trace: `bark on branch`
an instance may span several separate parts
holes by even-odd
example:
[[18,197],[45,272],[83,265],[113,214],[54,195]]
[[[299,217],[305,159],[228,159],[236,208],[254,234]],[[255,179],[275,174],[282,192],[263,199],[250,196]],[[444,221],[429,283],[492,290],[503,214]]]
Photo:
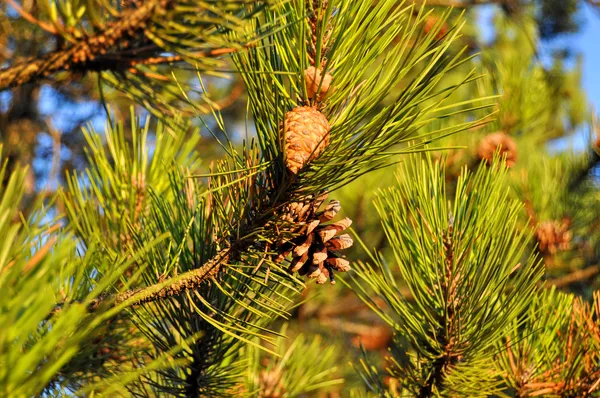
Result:
[[[97,58],[107,53],[117,45],[122,45],[127,39],[131,38],[144,31],[149,20],[157,14],[165,9],[167,4],[167,0],[150,0],[145,2],[139,8],[125,11],[119,19],[110,25],[104,30],[95,35],[87,37],[64,49],[59,49],[39,58],[21,60],[4,69],[0,70],[0,91],[28,83],[43,77],[47,77],[57,72],[67,70],[88,70]],[[110,64],[104,66],[109,69]]]
[[600,265],[594,265],[583,269],[580,269],[566,275],[552,279],[547,282],[549,286],[554,286],[558,288],[562,288],[570,285],[576,283],[584,281],[593,277],[600,273]]
[[[105,304],[115,307],[125,303],[126,307],[149,303],[158,300],[178,295],[187,290],[192,290],[197,288],[203,283],[217,275],[223,266],[229,259],[234,249],[228,248],[221,251],[199,268],[184,273],[168,280],[146,287],[128,291],[112,296],[101,296],[91,302],[88,306],[88,312],[95,312]],[[50,316],[57,314],[60,312],[66,303],[61,303],[55,307]]]

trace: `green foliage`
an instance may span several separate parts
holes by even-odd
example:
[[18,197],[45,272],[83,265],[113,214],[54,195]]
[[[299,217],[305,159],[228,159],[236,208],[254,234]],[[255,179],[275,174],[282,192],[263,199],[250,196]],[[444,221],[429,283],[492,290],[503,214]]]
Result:
[[[115,90],[124,94],[135,103],[142,105],[152,114],[168,122],[177,122],[175,115],[183,112],[191,116],[192,110],[187,103],[191,97],[196,106],[205,107],[204,89],[186,83],[187,96],[180,93],[178,81],[194,79],[194,71],[198,69],[219,77],[227,76],[227,60],[224,55],[243,50],[245,46],[251,45],[254,38],[241,42],[235,39],[235,34],[245,30],[249,22],[257,17],[265,8],[278,5],[280,0],[255,1],[241,0],[211,0],[199,2],[190,0],[76,0],[62,1],[36,0],[33,5],[15,1],[7,11],[8,16],[16,12],[27,17],[19,19],[5,18],[7,30],[17,29],[26,20],[26,29],[35,31],[38,39],[49,43],[42,52],[47,54],[46,58],[33,60],[34,68],[26,67],[32,60],[10,59],[0,79],[0,89],[7,88],[6,84],[18,74],[25,83],[49,76],[58,81],[69,80],[76,73],[96,72],[99,95],[102,99]],[[11,69],[23,69],[18,73],[13,73]],[[34,15],[28,12],[24,8],[33,10]]]
[[[331,142],[320,157],[301,173],[302,180],[297,189],[307,193],[337,189],[368,171],[382,167],[396,154],[413,152],[436,137],[467,129],[478,124],[479,120],[435,130],[435,121],[468,109],[486,107],[478,104],[483,99],[472,99],[458,106],[446,103],[445,99],[462,85],[475,79],[474,72],[468,73],[456,84],[439,87],[442,77],[466,61],[461,53],[450,55],[447,50],[459,35],[459,25],[437,40],[440,24],[424,35],[422,27],[427,14],[424,10],[391,1],[381,1],[375,9],[367,2],[340,1],[328,3],[323,19],[330,25],[331,35],[323,69],[334,77],[323,111],[331,127]],[[274,161],[273,179],[277,185],[294,184],[284,173],[280,128],[285,113],[307,101],[304,71],[309,65],[306,47],[310,34],[304,1],[293,1],[273,13],[264,13],[265,24],[283,26],[262,41],[261,45],[233,56],[247,86],[251,110],[254,117],[261,151],[266,160]],[[317,48],[322,46],[322,36],[326,28],[323,23],[319,29]],[[389,149],[400,144],[402,148],[395,150]],[[407,145],[410,140],[416,141],[415,145]],[[408,22],[416,12],[416,20]]]
[[[194,391],[221,396],[232,394],[234,384],[239,383],[243,367],[241,349],[251,336],[259,335],[270,342],[265,326],[272,317],[286,316],[286,307],[292,305],[283,290],[299,288],[299,282],[269,260],[268,285],[264,268],[254,269],[264,256],[264,248],[237,253],[231,241],[244,234],[244,228],[235,222],[249,217],[245,214],[256,206],[249,191],[256,190],[257,176],[265,166],[247,163],[240,169],[241,158],[249,162],[259,160],[255,149],[250,148],[242,155],[233,152],[233,161],[219,163],[205,185],[200,182],[202,178],[192,179],[188,168],[197,165],[197,155],[192,149],[197,141],[197,136],[187,139],[184,132],[174,132],[160,124],[152,143],[152,156],[147,121],[144,127],[132,125],[133,138],[130,144],[124,140],[121,127],[113,124],[105,131],[109,149],[104,150],[98,134],[91,132],[85,133],[89,144],[90,166],[83,175],[70,177],[69,190],[62,195],[71,226],[86,248],[96,244],[102,248],[102,257],[115,261],[136,254],[135,262],[121,278],[120,286],[152,286],[169,279],[176,281],[177,275],[198,268],[222,250],[228,250],[227,273],[209,283],[198,284],[193,291],[134,310],[118,322],[130,326],[110,330],[113,339],[101,342],[112,350],[123,345],[123,341],[143,340],[126,353],[121,352],[111,371],[129,373],[138,368],[159,360],[163,353],[168,352],[175,365],[166,370],[149,368],[141,378],[127,387],[131,393],[142,393],[152,385],[153,391],[186,396]],[[98,276],[109,271],[105,268],[93,267]],[[133,357],[138,364],[132,367],[126,363]],[[163,241],[152,247],[147,244],[157,239]],[[98,374],[99,366],[89,371]],[[255,237],[249,231],[246,240]],[[98,388],[112,387],[109,383]]]
[[105,250],[113,256],[127,251],[132,229],[139,228],[139,220],[148,212],[150,188],[157,195],[162,195],[169,187],[168,171],[175,163],[181,167],[196,167],[199,161],[198,155],[194,149],[199,140],[199,135],[181,129],[173,130],[158,122],[152,137],[148,136],[151,126],[149,117],[143,124],[132,115],[131,122],[131,143],[126,140],[123,126],[115,121],[108,124],[105,133],[106,147],[100,134],[84,130],[84,135],[88,144],[86,152],[90,167],[83,173],[75,173],[67,178],[67,189],[62,196],[69,224],[83,244],[87,246],[99,242]]
[[[274,395],[285,397],[294,397],[304,394],[309,394],[315,391],[326,391],[329,387],[341,384],[345,380],[334,377],[338,371],[337,366],[339,359],[339,354],[336,347],[332,345],[327,346],[320,335],[308,336],[299,333],[292,341],[287,341],[283,338],[278,338],[275,343],[277,356],[267,355],[262,351],[247,345],[248,366],[247,373],[246,389],[253,396],[263,396],[268,397]],[[289,334],[285,324],[279,333],[283,336]]]
[[[588,119],[579,64],[570,71],[558,56],[549,69],[536,62],[537,36],[533,6],[496,19],[497,37],[479,56],[471,57],[474,44],[459,10],[416,8],[412,2],[335,0],[323,1],[201,1],[35,1],[34,19],[2,14],[2,29],[36,25],[34,32],[15,35],[15,43],[40,43],[6,61],[9,71],[21,55],[60,53],[100,39],[120,38],[87,60],[71,59],[47,73],[53,84],[69,92],[74,72],[98,72],[100,94],[107,109],[120,91],[163,121],[137,120],[132,110],[130,127],[111,120],[103,134],[85,128],[87,169],[67,174],[66,185],[56,198],[49,192],[19,217],[26,179],[25,171],[8,163],[0,172],[0,396],[272,396],[335,394],[342,396],[586,396],[597,390],[600,295],[591,306],[577,297],[548,289],[540,280],[545,264],[549,278],[584,266],[592,268],[598,257],[598,186],[588,182],[587,173],[598,158],[590,152],[550,156],[543,143],[576,130]],[[306,285],[288,271],[289,259],[280,260],[281,244],[296,237],[303,224],[280,220],[288,204],[326,191],[340,200],[359,237],[377,249],[351,252],[355,271],[345,282],[361,299],[338,286],[299,297]],[[326,150],[296,175],[287,173],[282,135],[284,114],[299,106],[315,106],[328,120],[332,131]],[[503,131],[516,138],[519,155],[515,168],[507,171],[498,160],[487,168],[473,150],[486,132]],[[541,263],[532,255],[539,222],[568,218],[572,249],[559,255],[545,253]],[[227,53],[249,94],[245,113],[239,103],[228,116],[219,113],[220,78],[229,76]],[[379,191],[373,207],[369,191],[391,183],[386,167],[402,154],[433,150],[443,148],[455,149],[448,157],[412,156],[398,172],[394,188]],[[305,69],[313,62],[334,78],[323,101],[309,97]],[[356,359],[355,341],[365,342],[355,376],[341,358]],[[209,133],[221,159],[215,161],[199,147]],[[238,128],[245,116],[244,141],[226,130],[234,114]],[[389,342],[384,370],[374,365]],[[276,324],[298,317],[301,324],[279,329]],[[188,129],[194,113],[202,129]],[[360,376],[368,392],[352,383]],[[386,323],[380,336],[369,332]],[[328,333],[338,326],[329,339],[312,332]],[[378,212],[383,228],[375,226]]]
[[[409,396],[436,396],[453,392],[473,396],[484,396],[499,391],[498,374],[489,364],[497,342],[503,337],[504,324],[518,321],[520,314],[529,306],[536,281],[541,277],[541,269],[533,256],[523,262],[529,234],[517,228],[520,203],[509,198],[505,170],[497,164],[488,169],[481,167],[473,176],[467,171],[461,173],[453,200],[448,204],[443,166],[430,160],[419,160],[413,157],[410,165],[404,166],[398,176],[398,187],[382,191],[376,201],[383,228],[390,243],[399,275],[411,291],[412,302],[401,293],[392,267],[376,254],[372,255],[373,265],[359,264],[356,279],[360,296],[376,313],[396,330],[395,349],[390,360],[390,374],[399,380],[402,391]],[[374,299],[381,298],[390,309],[385,311]],[[375,384],[369,385],[384,394]]]
[[549,71],[536,59],[537,53],[536,43],[538,39],[533,21],[524,16],[518,23],[506,17],[498,17],[496,21],[498,32],[495,42],[482,53],[482,66],[490,76],[485,91],[501,94],[497,104],[498,113],[497,120],[490,125],[491,131],[500,130],[515,136],[522,136],[542,142],[554,137],[561,136],[577,128],[587,116],[585,94],[579,89],[581,77],[580,65],[569,71],[561,60],[557,58]]
[[99,267],[102,261],[97,255],[94,247],[89,248],[85,255],[77,255],[72,234],[61,230],[57,220],[50,219],[44,207],[36,207],[29,220],[19,219],[18,207],[23,197],[25,170],[20,168],[7,175],[5,161],[0,173],[0,180],[7,181],[0,189],[0,288],[3,293],[0,299],[0,395],[8,397],[17,396],[34,396],[44,391],[55,394],[65,393],[72,373],[62,378],[61,373],[92,339],[98,336],[98,331],[103,323],[117,314],[122,308],[103,308],[92,314],[88,313],[87,309],[94,299],[107,292],[112,284],[129,263],[113,264],[113,272],[97,278],[93,285],[88,284],[89,275],[87,271],[93,267]]
[[146,285],[152,285],[164,278],[198,268],[224,251],[228,253],[221,266],[225,270],[217,277],[175,297],[163,299],[151,305],[135,309],[134,321],[152,343],[158,353],[177,344],[187,336],[196,336],[175,358],[182,358],[186,365],[158,373],[151,380],[141,380],[140,387],[151,383],[156,391],[175,396],[187,396],[198,391],[209,396],[236,396],[235,386],[240,383],[245,365],[243,349],[256,335],[268,342],[273,342],[273,333],[265,327],[276,317],[287,317],[293,292],[298,290],[301,284],[278,265],[264,257],[264,249],[255,244],[249,249],[239,250],[235,239],[248,232],[235,221],[247,218],[243,212],[248,206],[243,199],[248,197],[248,189],[253,188],[252,174],[236,173],[232,166],[222,163],[211,177],[210,186],[204,187],[179,173],[171,174],[171,193],[176,199],[173,204],[161,197],[154,196],[153,209],[136,239],[140,243],[153,235],[168,231],[170,238],[150,252],[144,260],[149,264],[149,271],[143,274]]
[[[264,14],[268,26],[284,25],[260,45],[238,55],[236,60],[249,86],[259,145],[249,142],[236,149],[228,138],[218,112],[213,114],[218,131],[210,130],[214,137],[225,137],[227,141],[220,143],[228,156],[210,167],[210,174],[193,176],[187,169],[195,167],[197,156],[192,150],[195,143],[179,128],[158,126],[151,157],[147,121],[143,128],[133,121],[131,144],[125,141],[122,127],[112,123],[106,131],[107,150],[103,149],[99,135],[87,131],[89,167],[83,175],[70,177],[67,191],[62,195],[70,226],[87,249],[97,243],[105,260],[116,263],[135,255],[135,260],[113,289],[117,292],[133,287],[152,293],[158,285],[175,292],[130,309],[127,314],[109,323],[111,339],[102,340],[108,351],[120,353],[85,371],[102,379],[101,384],[82,377],[81,391],[114,391],[107,373],[123,376],[130,394],[166,394],[178,396],[197,394],[224,396],[236,394],[236,385],[242,380],[245,361],[242,348],[258,337],[273,344],[274,333],[267,328],[274,318],[290,316],[287,311],[302,284],[279,263],[273,262],[273,242],[281,239],[274,210],[293,198],[284,170],[277,124],[290,99],[304,90],[293,85],[283,91],[282,71],[303,70],[306,59],[297,64],[295,43],[305,43],[304,2],[298,1]],[[443,55],[456,35],[454,31],[445,38],[434,39],[435,30],[425,35],[405,23],[413,9],[396,7],[389,1],[379,12],[356,3],[340,2],[332,20],[334,43],[329,60],[338,82],[327,107],[332,123],[332,145],[291,191],[319,192],[341,186],[368,170],[381,167],[396,153],[416,150],[418,146],[387,152],[381,151],[414,138],[425,140],[477,124],[472,122],[432,134],[418,133],[434,118],[443,118],[452,107],[443,105],[443,99],[460,85],[454,85],[437,92],[435,88],[445,73],[460,64],[460,57]],[[368,34],[366,25],[356,24],[350,15],[357,12],[374,23],[383,22],[387,12],[396,16],[384,25],[379,40]],[[382,109],[376,108],[407,75],[412,80],[401,96]],[[356,65],[340,54],[354,51],[364,67],[374,69],[363,83]],[[206,269],[211,281],[185,279],[193,285],[181,285],[181,276]],[[388,55],[388,45],[396,35],[416,40],[413,45],[395,44]],[[354,37],[371,37],[350,49],[344,32],[353,32]],[[168,368],[152,367],[167,352],[174,362]],[[95,267],[89,270],[93,280],[109,270]],[[119,340],[128,341],[124,346],[131,350],[119,350]],[[354,90],[350,104],[342,98]],[[425,16],[421,11],[418,22],[422,24]],[[334,14],[330,3],[327,16]],[[472,74],[459,83],[474,79]],[[267,79],[269,84],[257,89]]]
[[[110,71],[103,72],[100,76],[100,84],[104,83],[123,92],[136,103],[144,105],[152,114],[169,122],[175,121],[171,117],[184,112],[191,116],[194,105],[207,112],[208,108],[204,88],[185,82],[186,94],[182,94],[179,88],[182,81],[194,80],[194,75],[188,72],[197,70],[220,77],[227,76],[227,59],[221,55],[244,50],[244,46],[251,45],[256,38],[249,37],[247,41],[239,41],[234,38],[236,33],[244,31],[247,25],[268,6],[276,5],[280,0],[259,1],[217,0],[200,2],[187,0],[172,2],[163,12],[157,13],[149,22],[144,32],[147,41],[146,46],[150,46],[157,58],[160,53],[176,54],[174,60],[163,65],[151,62],[141,62],[129,69],[114,72]],[[95,10],[94,15],[106,14],[104,10]],[[193,98],[193,105],[188,102]],[[106,23],[101,20],[100,25]],[[119,0],[114,3],[123,3]]]
[[531,306],[523,317],[526,322],[509,326],[507,337],[499,349],[498,362],[508,386],[521,396],[590,396],[595,389],[600,371],[598,364],[598,347],[600,335],[596,324],[600,308],[600,296],[595,295],[593,304],[584,303],[581,299],[559,292],[552,288],[538,293]]

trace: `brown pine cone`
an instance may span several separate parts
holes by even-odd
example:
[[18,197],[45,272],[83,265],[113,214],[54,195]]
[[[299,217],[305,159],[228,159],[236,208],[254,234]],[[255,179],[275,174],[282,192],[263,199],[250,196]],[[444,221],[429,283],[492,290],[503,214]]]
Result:
[[308,97],[310,99],[316,99],[319,103],[324,99],[328,92],[330,88],[332,79],[332,74],[326,73],[324,77],[322,74],[322,70],[318,69],[313,66],[309,66],[304,72],[305,79]]
[[489,134],[481,140],[477,148],[477,154],[480,160],[486,162],[489,166],[492,162],[494,154],[498,149],[501,156],[506,156],[506,164],[508,168],[512,167],[516,164],[517,156],[517,145],[513,138],[506,134],[501,132]]
[[308,163],[319,156],[329,143],[329,133],[330,127],[327,118],[319,111],[315,107],[297,107],[285,114],[284,125],[282,129],[286,168],[292,173],[296,174]]
[[319,284],[330,283],[335,284],[333,271],[345,272],[350,270],[349,262],[338,252],[352,246],[353,240],[348,234],[336,235],[348,228],[352,222],[348,217],[334,223],[328,223],[336,216],[340,209],[339,201],[333,200],[321,211],[316,211],[328,195],[321,195],[315,199],[304,202],[295,202],[286,207],[285,212],[281,218],[290,224],[289,231],[300,235],[288,241],[279,242],[278,247],[279,254],[277,262],[283,261],[288,255],[292,256],[289,267],[289,271],[313,279]]
[[535,237],[538,243],[538,250],[543,253],[552,255],[559,251],[565,251],[569,249],[572,237],[572,233],[569,229],[570,221],[566,219],[561,222],[557,221],[546,221],[539,224],[534,234]]
[[285,390],[282,380],[281,370],[279,368],[275,368],[269,371],[262,371],[259,376],[259,392],[258,396],[261,398],[280,398],[284,396]]
[[[425,20],[423,27],[424,34],[428,34],[434,27],[438,22],[439,18],[433,15],[429,15]],[[448,25],[444,22],[440,27],[435,37],[436,40],[438,40],[445,36],[448,32]]]
[[374,325],[363,331],[363,333],[359,333],[354,337],[352,339],[352,343],[355,347],[359,347],[362,345],[365,350],[369,351],[384,350],[389,347],[393,337],[393,333],[390,327],[386,325]]

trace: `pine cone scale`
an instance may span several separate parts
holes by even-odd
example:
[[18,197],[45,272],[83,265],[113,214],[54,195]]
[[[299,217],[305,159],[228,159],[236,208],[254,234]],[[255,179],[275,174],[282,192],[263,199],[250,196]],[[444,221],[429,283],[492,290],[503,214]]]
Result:
[[315,107],[299,106],[286,113],[282,131],[283,135],[284,150],[286,167],[292,174],[296,174],[311,161],[318,157],[323,151],[329,143],[329,133],[330,127],[327,118],[319,111]]
[[306,276],[310,279],[316,279],[316,284],[323,284],[330,280],[330,284],[335,284],[333,271],[346,272],[350,270],[349,262],[341,257],[338,251],[352,246],[353,242],[351,237],[347,234],[336,236],[339,232],[345,231],[353,222],[348,218],[329,224],[323,223],[332,220],[340,209],[340,203],[335,200],[331,200],[324,210],[319,212],[317,210],[325,200],[328,195],[324,194],[303,202],[290,203],[285,209],[281,218],[290,224],[292,229],[298,234],[296,238],[280,242],[278,246],[278,259],[282,259],[292,254],[288,271],[302,276]]

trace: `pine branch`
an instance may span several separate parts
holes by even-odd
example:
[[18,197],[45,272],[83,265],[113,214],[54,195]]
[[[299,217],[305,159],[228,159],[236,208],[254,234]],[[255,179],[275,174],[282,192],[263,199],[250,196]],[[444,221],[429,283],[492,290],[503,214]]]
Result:
[[583,269],[580,269],[566,275],[552,279],[547,281],[548,284],[557,288],[563,288],[570,285],[574,283],[580,282],[590,278],[600,273],[600,265],[592,265],[594,266],[587,267]]
[[[254,243],[253,234],[248,231],[253,231],[257,228],[270,230],[262,233],[266,235],[279,231],[278,226],[269,219],[273,209],[280,207],[281,203],[276,203],[267,203],[257,212],[258,216],[249,220],[247,224],[239,229],[241,238],[230,243],[230,246],[220,251],[198,268],[191,270],[162,282],[149,286],[124,292],[110,296],[102,296],[92,301],[87,308],[88,312],[94,312],[107,303],[114,307],[123,304],[128,307],[145,304],[166,298],[176,296],[186,291],[196,289],[203,283],[217,276],[227,261],[232,258],[238,258],[240,254],[248,250]],[[61,311],[65,303],[59,303],[50,314],[51,316]],[[282,195],[286,199],[290,193],[289,185]]]
[[417,396],[420,398],[424,398],[431,397],[433,392],[433,385],[441,386],[443,382],[443,371],[446,366],[448,362],[446,356],[438,359],[433,363],[433,367],[431,372],[424,385],[421,387]]
[[169,0],[149,0],[138,8],[124,12],[120,18],[109,27],[95,35],[82,39],[70,47],[57,50],[39,58],[27,59],[22,60],[0,71],[0,91],[32,82],[43,77],[47,77],[56,72],[68,70],[87,71],[90,66],[95,66],[95,70],[117,68],[120,63],[110,62],[101,62],[101,56],[116,47],[125,45],[126,41],[144,30],[148,21],[156,15],[164,11],[169,4]]
[[460,282],[461,277],[460,272],[456,272],[453,239],[453,226],[451,223],[445,233],[443,242],[444,250],[444,259],[446,271],[446,279],[441,282],[441,287],[443,295],[446,299],[446,308],[444,312],[444,319],[440,319],[440,325],[444,325],[439,337],[442,337],[440,342],[445,354],[433,361],[431,371],[425,382],[420,388],[418,397],[423,398],[432,396],[434,386],[438,386],[438,391],[443,386],[445,369],[450,366],[459,358],[459,354],[454,351],[455,345],[453,341],[453,334],[459,330],[460,326],[457,326],[454,315],[456,306],[460,304],[460,299],[457,294],[457,287]]
[[50,24],[40,21],[21,7],[13,0],[7,0],[7,3],[11,5],[17,12],[20,16],[29,22],[36,25],[40,28],[54,35],[58,35],[58,31],[55,27]]
[[[223,264],[227,262],[234,250],[230,247],[221,251],[199,268],[192,270],[170,279],[147,287],[126,291],[113,296],[102,296],[90,302],[87,308],[88,312],[95,312],[107,302],[113,307],[123,304],[129,307],[149,303],[158,300],[178,295],[188,290],[192,290],[198,287],[204,282],[216,276],[222,268]],[[60,312],[66,303],[59,303],[50,314],[52,316]]]
[[[355,263],[358,294],[381,318],[392,326],[406,342],[399,344],[389,363],[390,375],[398,379],[414,396],[425,397],[455,393],[463,396],[494,395],[498,389],[493,372],[482,370],[496,350],[495,344],[502,336],[504,325],[521,322],[519,316],[529,305],[529,300],[536,288],[535,284],[543,270],[532,254],[525,265],[519,263],[525,253],[528,237],[527,232],[520,229],[518,215],[521,210],[521,202],[508,200],[507,169],[483,166],[472,176],[464,169],[455,188],[453,205],[448,204],[444,164],[433,164],[430,157],[425,159],[414,158],[398,171],[397,179],[400,187],[382,191],[375,204],[401,277],[413,293],[413,302],[402,296],[390,264],[380,257],[369,254],[376,267]],[[373,298],[382,298],[389,308],[382,308]]]

